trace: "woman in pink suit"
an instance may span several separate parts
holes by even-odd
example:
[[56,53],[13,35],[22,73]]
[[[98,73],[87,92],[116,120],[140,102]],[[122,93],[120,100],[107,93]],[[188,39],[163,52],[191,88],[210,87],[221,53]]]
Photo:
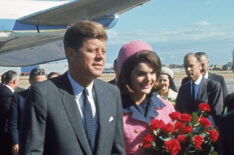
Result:
[[118,57],[118,64],[120,71],[118,82],[122,97],[123,111],[124,136],[126,152],[127,155],[142,155],[144,150],[140,146],[144,137],[150,132],[149,125],[152,119],[156,118],[162,120],[166,123],[172,122],[168,114],[175,111],[172,105],[167,101],[158,98],[156,94],[157,84],[157,80],[160,74],[161,67],[161,63],[159,57],[153,52],[151,47],[147,44],[141,41],[137,40],[126,44],[121,48]]

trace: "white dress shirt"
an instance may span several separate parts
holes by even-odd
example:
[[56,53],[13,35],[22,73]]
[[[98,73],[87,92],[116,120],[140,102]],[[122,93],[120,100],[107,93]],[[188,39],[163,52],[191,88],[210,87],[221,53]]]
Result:
[[[71,76],[69,71],[67,72],[68,78],[72,86],[74,95],[75,95],[75,98],[78,108],[79,109],[83,124],[85,124],[84,117],[83,119],[83,114],[84,102],[83,104],[84,99],[82,95],[82,94],[84,87],[77,83]],[[88,100],[91,106],[92,113],[96,126],[97,129],[97,117],[95,101],[95,92],[93,88],[93,82],[87,87],[86,88],[88,91],[88,95],[87,93]]]

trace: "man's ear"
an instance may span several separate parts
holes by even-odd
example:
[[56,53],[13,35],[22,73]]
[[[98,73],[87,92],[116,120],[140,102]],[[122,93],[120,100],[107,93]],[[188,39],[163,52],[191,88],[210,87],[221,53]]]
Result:
[[74,51],[75,50],[69,47],[66,49],[66,56],[68,60],[71,60],[73,57]]
[[15,77],[12,82],[15,86],[17,79]]
[[209,65],[210,64],[209,59],[207,63]]
[[203,63],[199,62],[199,66],[200,72],[202,69],[202,64]]
[[12,84],[15,84],[16,83],[16,79],[15,78],[12,80]]

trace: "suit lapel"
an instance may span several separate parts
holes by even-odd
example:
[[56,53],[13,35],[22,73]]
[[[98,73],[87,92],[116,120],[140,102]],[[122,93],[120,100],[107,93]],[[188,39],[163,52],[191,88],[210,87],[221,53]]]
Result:
[[204,101],[205,97],[207,88],[207,81],[206,83],[207,79],[203,78],[200,84],[200,86],[196,100],[197,105],[198,104],[202,102],[206,102]]
[[98,123],[99,127],[98,138],[96,142],[96,143],[98,150],[97,149],[97,154],[101,154],[98,152],[102,152],[104,150],[99,150],[106,146],[99,146],[104,144],[106,140],[106,130],[108,130],[107,125],[110,115],[111,117],[111,111],[109,110],[113,108],[109,107],[112,105],[107,103],[112,99],[108,100],[108,92],[104,91],[106,89],[99,83],[100,82],[96,80],[94,81],[94,85],[96,96],[96,104],[98,116]]
[[65,75],[63,81],[60,81],[64,84],[63,85],[60,90],[60,91],[62,94],[62,99],[64,107],[69,119],[72,126],[78,139],[79,139],[79,143],[86,153],[87,155],[91,155],[92,153],[90,148],[89,145],[83,125],[81,117],[75,98],[73,94],[72,87],[67,77],[67,75]]
[[215,80],[216,80],[216,76],[215,78],[214,74],[208,72],[208,79]]

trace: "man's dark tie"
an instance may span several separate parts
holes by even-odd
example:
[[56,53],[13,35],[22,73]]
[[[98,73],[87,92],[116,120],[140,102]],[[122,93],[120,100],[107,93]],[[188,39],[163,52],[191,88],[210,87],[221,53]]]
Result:
[[94,120],[92,113],[92,111],[90,103],[87,96],[88,92],[88,90],[86,89],[83,90],[84,102],[83,115],[85,124],[86,126],[86,133],[90,147],[92,151],[94,150],[95,142],[96,132],[96,128]]
[[194,105],[195,103],[195,84],[196,83],[192,82],[192,93],[191,97],[192,95],[192,101]]

